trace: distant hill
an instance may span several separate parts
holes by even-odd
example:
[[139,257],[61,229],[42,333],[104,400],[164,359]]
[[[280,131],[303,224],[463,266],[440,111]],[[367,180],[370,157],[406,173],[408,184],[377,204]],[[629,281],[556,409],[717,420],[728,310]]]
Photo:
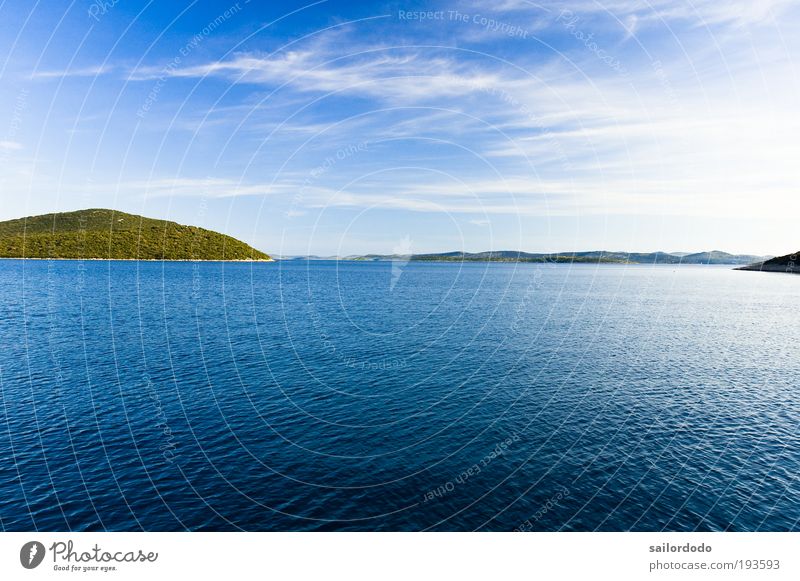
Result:
[[232,237],[202,228],[105,209],[90,209],[78,211],[49,214],[0,222],[0,257],[7,258],[102,259],[179,260],[271,260],[269,256]]
[[680,258],[680,262],[684,264],[749,264],[755,261],[763,261],[771,258],[771,256],[739,255],[735,255],[720,251],[711,251],[685,255]]
[[353,260],[360,257],[354,255],[352,256],[340,256],[332,255],[328,256],[312,255],[288,255],[274,256],[273,254],[273,258],[284,261],[326,261],[349,260]]
[[756,271],[777,272],[800,274],[800,267],[797,263],[800,252],[775,258],[764,261],[756,262],[740,268],[736,270]]
[[386,255],[367,255],[354,258],[353,260],[396,260],[400,259],[416,261],[445,262],[519,262],[546,263],[605,263],[628,264],[713,264],[744,265],[764,260],[770,257],[750,255],[734,255],[719,251],[715,251],[687,254],[672,254],[664,252],[640,253],[611,252],[607,251],[567,252],[551,254],[540,254],[515,251],[491,251],[475,253],[456,252],[425,254],[416,254],[408,256]]

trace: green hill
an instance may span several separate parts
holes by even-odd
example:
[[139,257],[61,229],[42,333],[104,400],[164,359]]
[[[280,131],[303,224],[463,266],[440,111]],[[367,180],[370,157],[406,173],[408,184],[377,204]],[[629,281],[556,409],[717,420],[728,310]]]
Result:
[[174,222],[149,218],[106,209],[89,209],[79,211],[49,214],[0,222],[0,258],[108,259],[171,260],[271,260],[269,256],[232,237],[198,227],[181,225]]
[[800,252],[795,253],[748,265],[737,270],[777,272],[800,274],[800,264],[798,264],[798,256],[800,256]]

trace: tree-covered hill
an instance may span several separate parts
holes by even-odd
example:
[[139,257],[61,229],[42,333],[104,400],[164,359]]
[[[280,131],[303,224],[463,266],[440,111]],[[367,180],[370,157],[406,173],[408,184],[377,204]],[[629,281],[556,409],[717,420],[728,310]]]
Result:
[[90,209],[78,211],[49,214],[0,222],[0,257],[5,258],[111,259],[168,260],[271,260],[268,255],[233,237],[197,227],[105,209]]
[[740,268],[739,270],[761,271],[770,272],[779,272],[795,274],[800,274],[800,264],[798,264],[798,256],[800,256],[800,251],[795,253],[770,259],[765,261],[756,263]]

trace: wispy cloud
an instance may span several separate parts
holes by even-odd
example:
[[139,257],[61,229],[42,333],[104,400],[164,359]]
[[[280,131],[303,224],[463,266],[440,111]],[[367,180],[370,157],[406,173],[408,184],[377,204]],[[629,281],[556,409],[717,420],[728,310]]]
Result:
[[[209,76],[272,86],[283,82],[302,92],[346,92],[379,101],[402,101],[405,115],[385,104],[350,123],[286,123],[281,136],[307,152],[313,147],[334,149],[344,139],[373,143],[402,138],[418,141],[435,135],[443,144],[457,144],[464,159],[453,161],[441,156],[420,163],[459,174],[462,183],[387,179],[360,182],[358,186],[334,187],[332,181],[347,163],[316,179],[313,188],[305,188],[304,205],[376,206],[424,211],[526,214],[628,214],[668,212],[707,216],[755,211],[751,207],[755,191],[765,203],[795,205],[789,185],[796,180],[795,161],[800,152],[795,136],[800,128],[791,100],[772,97],[768,108],[764,106],[767,90],[757,82],[762,74],[777,79],[785,68],[780,61],[741,69],[736,74],[738,103],[724,105],[731,79],[709,77],[700,87],[685,71],[700,62],[665,71],[646,67],[636,72],[634,91],[630,79],[606,73],[587,80],[571,73],[568,66],[546,62],[530,65],[528,72],[437,56],[426,59],[415,52],[401,54],[361,53],[353,60],[307,50],[271,58],[244,53],[229,60],[174,70],[177,77]],[[281,179],[274,185],[242,185],[225,182],[146,184],[153,195],[196,195],[202,185],[220,196],[288,194],[302,184]],[[355,175],[372,171],[386,162],[361,156],[350,171]],[[487,172],[464,171],[471,155],[487,165]],[[669,75],[674,102],[665,98],[664,75]],[[468,150],[460,145],[469,130]],[[413,108],[430,102],[431,109]]]
[[115,67],[108,65],[98,65],[81,68],[74,68],[63,70],[53,70],[37,71],[31,74],[31,78],[36,79],[46,79],[76,77],[94,77],[107,74],[114,71]]
[[[217,178],[193,178],[189,177],[169,178],[162,177],[148,180],[131,180],[117,186],[136,194],[150,198],[173,197],[220,198],[250,196],[263,196],[287,193],[288,189],[283,185],[274,185],[266,183],[245,183],[235,179]],[[107,188],[107,186],[96,184],[95,189]]]
[[602,14],[626,20],[633,16],[637,22],[648,22],[688,21],[700,26],[706,25],[729,24],[741,25],[760,24],[771,21],[797,4],[792,0],[730,0],[723,2],[715,0],[696,0],[689,2],[670,0],[601,0],[545,0],[538,2],[523,0],[503,0],[499,3],[476,0],[473,5],[485,7],[497,12],[521,12],[547,10],[558,13],[564,10],[584,14]]
[[[283,86],[288,89],[318,93],[336,93],[382,99],[394,102],[410,103],[438,97],[452,97],[500,83],[502,79],[492,72],[481,70],[451,58],[425,56],[413,49],[389,51],[373,47],[344,56],[338,51],[299,50],[267,56],[259,53],[240,53],[229,59],[168,70],[168,76],[180,78],[222,78],[229,82]],[[150,80],[164,76],[164,68],[144,67],[131,72],[130,80]]]

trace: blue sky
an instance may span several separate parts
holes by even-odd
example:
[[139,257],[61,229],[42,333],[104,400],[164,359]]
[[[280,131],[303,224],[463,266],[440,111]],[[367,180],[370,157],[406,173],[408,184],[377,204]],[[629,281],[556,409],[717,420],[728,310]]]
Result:
[[574,0],[536,3],[519,0],[440,2],[187,2],[77,1],[0,3],[0,219],[90,207],[107,207],[223,230],[273,254],[345,254],[374,252],[518,249],[529,251],[589,250],[674,251],[722,250],[777,254],[797,250],[800,170],[800,77],[798,73],[800,11],[790,0],[674,1]]

